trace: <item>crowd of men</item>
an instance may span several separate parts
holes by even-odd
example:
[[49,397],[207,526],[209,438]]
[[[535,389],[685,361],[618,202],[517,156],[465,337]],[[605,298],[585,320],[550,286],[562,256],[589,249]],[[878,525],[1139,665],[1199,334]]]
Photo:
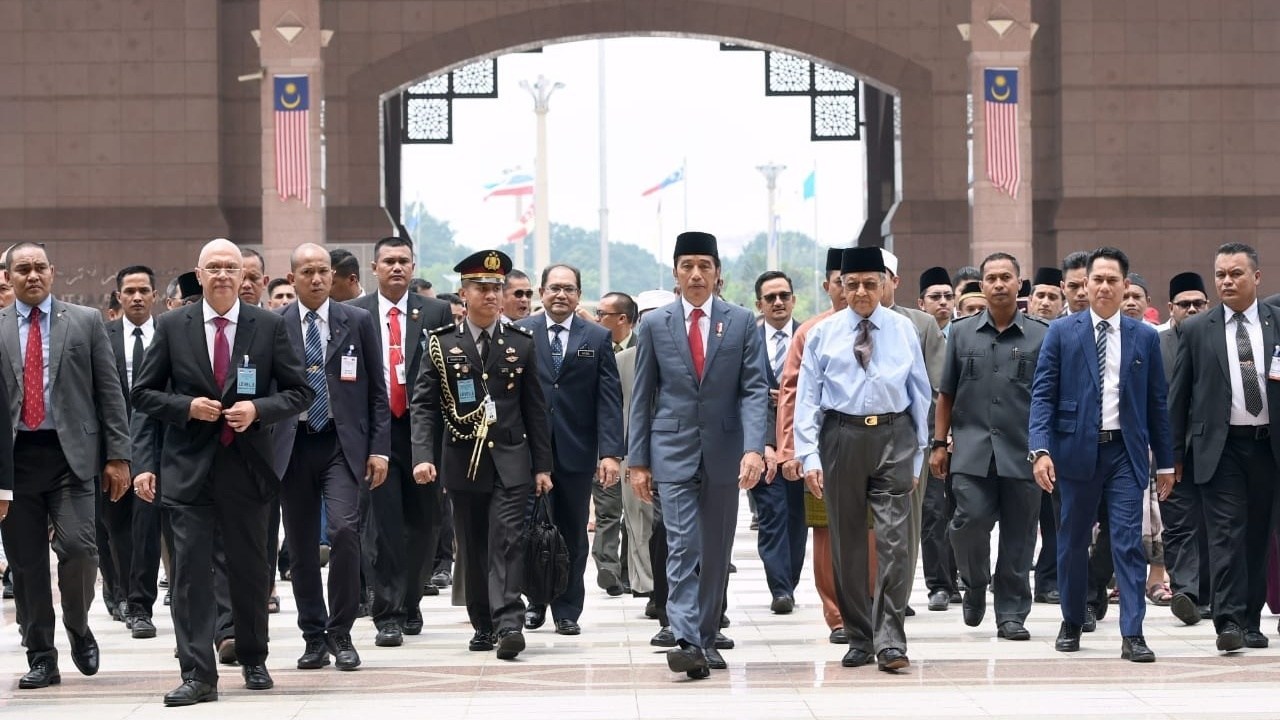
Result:
[[[441,297],[415,273],[414,244],[396,236],[376,242],[372,270],[378,285],[366,292],[353,254],[306,243],[293,251],[287,276],[269,279],[261,255],[220,238],[203,246],[194,268],[159,291],[153,270],[136,264],[118,271],[111,318],[53,297],[54,265],[45,246],[24,242],[7,249],[0,281],[0,405],[0,524],[29,670],[18,687],[33,690],[61,682],[48,558],[52,549],[73,665],[86,676],[97,672],[100,658],[88,616],[100,571],[106,605],[137,640],[157,637],[153,619],[164,565],[182,683],[163,699],[171,707],[217,700],[220,665],[239,665],[247,689],[269,690],[267,614],[278,610],[275,572],[292,583],[305,648],[297,668],[355,670],[362,662],[350,633],[359,616],[372,619],[378,647],[396,647],[423,631],[421,599],[449,587],[474,628],[468,649],[512,660],[550,616],[556,634],[580,635],[589,558],[600,591],[645,597],[670,669],[696,679],[727,667],[726,596],[741,490],[748,490],[773,614],[792,613],[813,529],[813,575],[832,643],[845,646],[843,667],[908,668],[906,620],[918,558],[922,558],[930,612],[960,604],[965,625],[982,626],[990,594],[997,638],[1021,642],[1033,601],[1061,605],[1057,650],[1074,652],[1118,596],[1123,659],[1155,661],[1142,630],[1148,600],[1190,625],[1211,618],[1221,652],[1268,646],[1261,628],[1280,438],[1271,433],[1270,409],[1280,400],[1280,296],[1259,300],[1258,253],[1243,243],[1224,243],[1212,257],[1213,308],[1202,275],[1188,270],[1169,281],[1169,322],[1156,326],[1149,286],[1115,247],[1070,254],[1059,267],[1025,273],[1017,257],[998,252],[954,274],[937,266],[920,275],[917,309],[897,305],[898,259],[872,244],[828,251],[824,284],[832,307],[800,324],[790,277],[773,269],[756,278],[754,311],[725,301],[716,237],[687,231],[674,243],[674,292],[608,293],[587,313],[578,268],[553,263],[533,282],[500,251],[479,251],[459,262],[460,293]],[[526,602],[522,537],[537,497],[545,502],[567,545],[570,582],[550,603]],[[992,569],[991,533],[1001,526]]]

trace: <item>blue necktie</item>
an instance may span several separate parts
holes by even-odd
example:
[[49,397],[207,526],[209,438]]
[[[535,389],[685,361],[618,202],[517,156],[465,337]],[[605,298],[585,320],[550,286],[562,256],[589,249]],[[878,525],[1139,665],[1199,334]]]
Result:
[[554,334],[554,338],[551,347],[552,360],[555,373],[559,374],[563,361],[563,345],[560,339],[560,334],[566,329],[561,325],[557,324],[550,327],[550,329]]
[[776,347],[771,363],[772,369],[775,379],[780,378],[786,355],[786,343],[787,335],[783,330],[777,330],[774,336]]
[[307,328],[305,343],[305,358],[308,383],[314,392],[314,398],[308,410],[308,425],[314,431],[320,431],[327,427],[329,420],[328,392],[324,364],[324,347],[319,333],[318,314],[314,311],[308,311],[306,316]]

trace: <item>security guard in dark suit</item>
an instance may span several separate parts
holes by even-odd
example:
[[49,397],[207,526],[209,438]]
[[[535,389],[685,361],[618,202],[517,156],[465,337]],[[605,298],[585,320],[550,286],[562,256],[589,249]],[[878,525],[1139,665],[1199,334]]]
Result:
[[[502,290],[512,260],[500,251],[481,251],[470,256],[453,268],[460,274],[467,315],[460,324],[440,327],[429,333],[428,354],[416,383],[411,406],[414,478],[417,483],[434,483],[438,472],[451,498],[459,552],[466,558],[464,579],[468,613],[475,632],[469,646],[472,651],[496,650],[498,659],[512,660],[526,647],[522,632],[525,607],[521,599],[523,555],[519,539],[526,515],[531,484],[539,495],[551,490],[552,455],[543,393],[538,381],[534,340],[528,331],[500,321]],[[438,458],[431,438],[442,424],[446,432]]]

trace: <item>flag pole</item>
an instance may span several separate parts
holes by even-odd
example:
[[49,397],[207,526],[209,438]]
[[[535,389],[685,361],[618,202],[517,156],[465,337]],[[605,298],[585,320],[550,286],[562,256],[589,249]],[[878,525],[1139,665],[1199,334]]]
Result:
[[657,253],[659,273],[658,278],[658,289],[665,289],[664,281],[665,277],[663,272],[662,255],[663,238],[662,207],[661,197],[659,197],[657,208]]
[[687,171],[687,155],[682,160],[681,176],[682,180],[683,204],[683,231],[687,232],[689,228],[688,217],[688,193],[689,181]]

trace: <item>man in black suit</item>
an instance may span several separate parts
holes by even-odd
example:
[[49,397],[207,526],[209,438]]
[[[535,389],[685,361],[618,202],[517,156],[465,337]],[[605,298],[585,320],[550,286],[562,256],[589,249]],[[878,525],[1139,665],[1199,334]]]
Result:
[[63,622],[69,633],[73,662],[85,676],[98,671],[99,648],[88,624],[88,610],[94,597],[97,568],[95,501],[99,475],[103,491],[113,503],[128,490],[130,448],[125,405],[103,321],[97,310],[61,302],[50,295],[55,270],[42,245],[21,241],[8,250],[6,263],[16,296],[15,304],[0,311],[0,345],[10,364],[2,376],[9,398],[8,412],[16,433],[12,455],[16,477],[11,513],[0,528],[14,578],[16,609],[31,670],[19,680],[19,689],[33,689],[59,683],[49,563],[50,547],[57,556]]
[[1170,392],[1170,411],[1179,479],[1183,477],[1189,463],[1193,481],[1199,485],[1210,549],[1213,618],[1220,652],[1268,646],[1260,628],[1260,613],[1266,597],[1266,559],[1280,451],[1280,435],[1271,431],[1272,414],[1280,411],[1280,361],[1273,357],[1272,349],[1280,345],[1280,309],[1258,301],[1257,287],[1261,277],[1256,249],[1234,241],[1218,247],[1214,265],[1214,283],[1222,304],[1179,323],[1181,334]]
[[[415,386],[412,406],[414,480],[433,486],[438,472],[452,500],[468,612],[475,633],[468,647],[473,651],[496,650],[497,659],[511,660],[524,650],[522,586],[524,559],[520,535],[526,519],[530,489],[539,494],[550,492],[553,461],[545,400],[537,377],[538,357],[529,331],[499,321],[504,278],[511,268],[511,259],[497,251],[479,251],[457,265],[467,309],[464,322],[430,332],[429,355]],[[436,436],[447,431],[448,441],[438,446]]]
[[[313,394],[282,317],[242,302],[237,295],[244,266],[239,247],[225,239],[214,239],[201,250],[197,271],[203,288],[203,301],[162,315],[131,395],[136,409],[166,423],[161,469],[161,500],[173,535],[172,605],[183,684],[164,696],[166,706],[189,705],[217,699],[218,676],[213,653],[215,610],[211,584],[214,536],[220,529],[227,559],[236,653],[248,689],[269,689],[274,684],[266,669],[268,622],[265,598],[270,587],[266,567],[269,509],[279,491],[269,427],[309,407]],[[135,485],[140,494],[155,490]]]
[[362,503],[368,512],[364,525],[363,550],[370,573],[367,577],[373,588],[372,618],[377,629],[376,646],[391,647],[402,645],[402,634],[416,635],[422,631],[422,616],[419,607],[424,587],[423,576],[426,559],[434,556],[440,530],[441,492],[438,485],[419,485],[413,481],[410,435],[409,393],[419,373],[428,330],[453,324],[449,303],[407,291],[415,267],[413,243],[401,237],[386,237],[376,242],[373,270],[378,282],[378,291],[355,299],[350,304],[370,312],[381,334],[380,343],[390,411],[390,459],[386,482],[377,492],[369,493]]
[[[133,638],[143,639],[156,637],[156,629],[152,619],[160,561],[160,525],[159,510],[154,504],[140,500],[134,493],[127,493],[120,501],[103,505],[117,585],[123,594],[122,601],[125,620]],[[122,317],[106,325],[129,418],[129,429],[134,448],[134,473],[138,472],[138,442],[151,436],[146,429],[150,421],[143,413],[134,413],[129,392],[156,331],[152,311],[156,298],[154,271],[145,266],[137,265],[123,268],[116,276],[117,293],[122,304]]]
[[320,533],[321,502],[327,511],[327,533],[331,548],[328,582],[329,606],[327,613],[317,553],[293,552],[290,575],[306,650],[297,662],[298,669],[317,669],[329,664],[329,654],[333,653],[338,670],[354,670],[361,662],[350,636],[359,601],[360,546],[359,537],[359,489],[363,482],[375,490],[385,479],[390,449],[388,406],[382,368],[381,340],[370,314],[358,308],[329,301],[332,274],[329,252],[317,244],[303,244],[293,251],[288,281],[295,287],[298,300],[277,311],[285,320],[291,343],[304,359],[307,379],[316,397],[304,415],[287,419],[274,427],[274,468],[282,479],[281,494],[286,537],[314,538]]
[[[584,577],[589,549],[586,528],[590,512],[593,480],[608,488],[617,485],[624,448],[621,387],[610,332],[600,325],[584,321],[576,315],[582,287],[579,269],[565,265],[550,265],[543,270],[539,291],[545,312],[516,322],[532,336],[538,357],[537,372],[548,413],[545,419],[550,428],[557,491],[549,495],[551,513],[566,542],[569,556],[569,583],[564,593],[550,603],[557,634],[577,635],[585,597]],[[525,615],[525,628],[535,629],[544,623],[547,606],[531,603]]]

